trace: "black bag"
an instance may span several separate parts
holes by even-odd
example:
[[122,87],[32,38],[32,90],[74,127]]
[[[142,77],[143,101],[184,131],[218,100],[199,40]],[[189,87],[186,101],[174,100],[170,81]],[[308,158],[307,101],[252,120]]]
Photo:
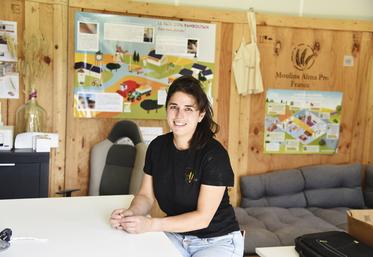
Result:
[[373,257],[373,248],[370,247],[358,241],[350,235],[344,232],[340,231],[332,231],[326,232],[308,234],[295,238],[295,250],[299,253],[300,257]]

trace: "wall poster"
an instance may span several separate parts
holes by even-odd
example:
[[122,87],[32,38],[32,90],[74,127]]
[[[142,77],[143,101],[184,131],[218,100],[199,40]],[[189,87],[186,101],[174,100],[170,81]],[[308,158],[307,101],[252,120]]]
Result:
[[266,97],[265,115],[264,152],[274,154],[331,154],[336,153],[339,139],[340,125],[343,93],[339,92],[315,91],[268,89]]
[[75,72],[74,89],[74,117],[97,118],[159,119],[165,119],[165,102],[167,90],[172,81],[183,75],[192,75],[201,81],[205,91],[211,99],[214,73],[215,49],[215,25],[206,23],[184,22],[172,20],[154,19],[93,13],[78,12],[75,17],[75,58],[74,68]]
[[19,98],[19,74],[17,70],[17,52],[16,48],[17,42],[17,23],[13,21],[8,21],[0,20],[0,98],[4,98],[13,99]]

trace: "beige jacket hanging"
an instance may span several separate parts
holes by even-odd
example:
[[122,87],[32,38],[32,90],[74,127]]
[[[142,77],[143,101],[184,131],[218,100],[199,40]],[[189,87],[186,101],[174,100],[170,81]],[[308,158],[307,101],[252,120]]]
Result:
[[234,57],[232,64],[233,71],[238,92],[241,95],[254,94],[263,92],[263,86],[262,77],[260,69],[260,55],[259,50],[256,43],[256,21],[254,12],[250,11],[247,15],[248,17],[248,22],[251,34],[251,43],[245,45],[244,39],[242,39],[241,44]]

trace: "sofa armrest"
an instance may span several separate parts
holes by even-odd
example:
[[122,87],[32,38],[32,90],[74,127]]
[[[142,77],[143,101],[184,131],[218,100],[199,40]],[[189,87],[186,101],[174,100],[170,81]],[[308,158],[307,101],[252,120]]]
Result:
[[368,165],[366,169],[365,180],[364,196],[365,204],[368,208],[373,208],[373,165]]

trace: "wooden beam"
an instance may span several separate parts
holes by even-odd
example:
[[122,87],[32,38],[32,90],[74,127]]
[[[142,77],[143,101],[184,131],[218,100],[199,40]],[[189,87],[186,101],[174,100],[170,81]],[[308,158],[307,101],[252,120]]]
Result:
[[353,20],[331,19],[327,19],[308,17],[289,16],[285,16],[270,14],[257,14],[257,24],[260,26],[267,26],[282,27],[293,28],[316,29],[330,30],[345,31],[356,31],[361,32],[366,31],[373,32],[373,21]]
[[218,93],[216,94],[218,95],[216,103],[218,112],[216,112],[218,118],[217,121],[220,126],[220,130],[217,136],[218,140],[225,146],[223,147],[228,148],[229,128],[229,105],[230,105],[228,96],[230,95],[231,74],[232,52],[233,24],[229,23],[222,23],[220,31],[219,41],[220,49],[219,60],[216,61],[220,67],[216,67],[217,70],[219,70],[219,78],[218,83],[215,84]]
[[[121,0],[114,0],[110,1],[104,0],[69,0],[69,6],[79,8],[106,11],[120,12],[124,14],[129,14],[169,18],[202,21],[236,23],[247,23],[247,16],[245,11],[238,11],[217,9],[213,8],[190,6],[175,6],[171,5],[129,1]],[[350,31],[366,31],[373,32],[373,22],[361,20],[348,20],[326,19],[306,17],[288,16],[269,14],[257,13],[257,24],[260,26],[269,26],[295,28],[305,28]]]
[[[231,164],[234,171],[235,177],[235,185],[230,192],[230,198],[231,202],[234,206],[238,206],[240,201],[240,192],[239,190],[240,176],[247,173],[246,170],[241,170],[241,162],[242,162],[240,154],[241,153],[240,149],[242,149],[241,145],[240,136],[240,109],[242,97],[241,98],[237,91],[233,72],[230,72],[230,79],[229,104],[228,129],[229,133],[228,138],[228,152],[231,159]],[[233,27],[232,42],[231,47],[232,59],[233,57],[233,53],[238,49],[244,36],[246,40],[249,32],[248,27],[241,24],[235,24]]]
[[41,3],[45,4],[60,5],[66,5],[67,7],[68,3],[68,0],[26,0],[29,2]]
[[[356,86],[353,87],[354,90],[358,90],[357,104],[348,112],[352,112],[356,118],[354,119],[354,123],[352,127],[353,137],[351,141],[351,155],[350,162],[361,162],[365,163],[369,162],[369,156],[372,153],[370,149],[373,138],[373,119],[372,121],[373,114],[372,110],[373,106],[373,71],[373,49],[372,47],[373,37],[372,33],[362,33],[361,39],[359,43],[360,45],[359,52],[364,53],[359,56],[356,61],[356,65],[358,66]],[[370,162],[373,162],[372,158]]]
[[[33,36],[38,35],[41,33],[40,28],[40,4],[35,2],[27,1],[25,1],[25,22],[24,41],[27,42],[31,42]],[[25,84],[25,102],[27,102],[30,91],[32,84],[31,86],[28,82],[29,80],[27,76],[24,82]],[[39,85],[39,78],[34,78],[35,85]],[[38,100],[40,105],[40,98],[43,98],[40,96],[40,92],[38,92],[39,99]],[[25,52],[28,49],[24,49]],[[41,88],[35,88],[38,90]],[[45,76],[45,74],[42,75]]]
[[364,140],[364,143],[363,148],[364,148],[362,160],[364,164],[373,164],[373,146],[372,148],[373,140],[373,85],[373,56],[371,56],[368,63],[366,71],[367,76],[366,77],[366,87],[368,88],[367,97],[368,102],[367,102],[365,107],[367,111],[366,113],[367,113],[365,118],[366,122],[365,133],[363,136]]
[[54,67],[53,72],[53,112],[52,131],[59,134],[59,147],[51,152],[51,171],[53,171],[51,178],[50,195],[56,197],[55,193],[64,189],[65,172],[66,142],[66,122],[67,88],[67,46],[68,26],[67,13],[68,8],[67,5],[63,5],[55,4],[53,10],[53,23],[54,27],[53,34],[53,63]]

